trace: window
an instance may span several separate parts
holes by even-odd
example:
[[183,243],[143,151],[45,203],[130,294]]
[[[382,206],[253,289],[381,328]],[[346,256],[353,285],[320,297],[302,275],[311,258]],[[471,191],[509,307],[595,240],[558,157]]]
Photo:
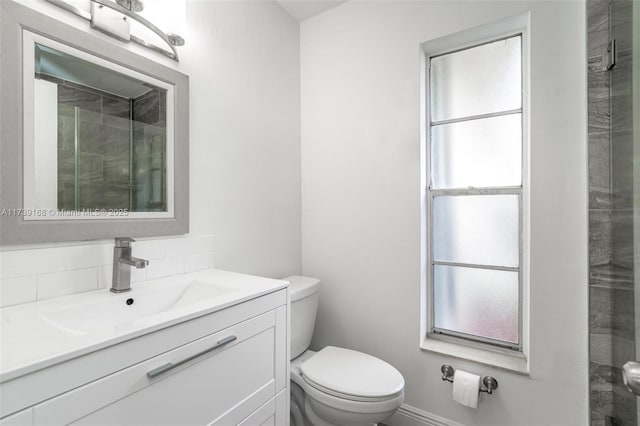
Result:
[[500,347],[522,352],[523,332],[522,298],[523,290],[523,55],[523,33],[512,34],[481,43],[426,55],[427,85],[426,100],[426,213],[427,291],[428,307],[427,332],[430,336],[492,348]]

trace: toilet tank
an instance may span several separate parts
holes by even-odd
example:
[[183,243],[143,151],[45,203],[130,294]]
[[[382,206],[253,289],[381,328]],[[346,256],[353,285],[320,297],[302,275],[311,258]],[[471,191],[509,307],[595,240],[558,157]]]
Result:
[[296,358],[308,348],[310,344],[314,329],[319,297],[318,293],[320,282],[317,278],[299,276],[290,276],[282,279],[290,282],[291,313],[290,317],[291,323],[291,350],[290,359]]

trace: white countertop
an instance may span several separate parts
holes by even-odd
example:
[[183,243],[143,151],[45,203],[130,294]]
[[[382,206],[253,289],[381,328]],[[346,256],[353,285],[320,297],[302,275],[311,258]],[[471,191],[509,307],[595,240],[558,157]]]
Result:
[[[133,284],[130,292],[115,294],[106,289],[9,307],[0,308],[0,383],[103,348],[258,297],[287,287],[289,282],[213,269]],[[131,318],[113,318],[112,306],[117,306],[118,312],[127,312],[125,300],[133,298],[135,309],[145,309],[144,302],[153,298],[158,307],[162,301],[165,306]],[[179,297],[164,297],[170,293]]]

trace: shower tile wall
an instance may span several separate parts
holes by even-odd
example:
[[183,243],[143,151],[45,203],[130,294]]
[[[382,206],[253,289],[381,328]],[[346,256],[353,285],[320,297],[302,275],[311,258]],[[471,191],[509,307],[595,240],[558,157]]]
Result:
[[[78,165],[77,196],[77,209],[93,209],[100,208],[129,209],[135,211],[166,210],[165,195],[166,95],[164,91],[154,89],[136,99],[129,99],[68,82],[56,81],[58,85],[58,209],[72,210],[76,208],[76,149],[75,145],[76,119],[76,106],[78,116],[77,161]],[[130,145],[131,127],[133,117],[133,153]],[[131,164],[136,173],[130,177]]]
[[78,115],[78,139],[77,143],[78,179],[77,183],[78,209],[113,208],[129,208],[130,103],[128,99],[80,86],[67,83],[58,85],[58,209],[74,209],[76,192],[75,173],[75,146],[76,106]]
[[[631,21],[631,1],[616,1],[610,12],[611,1],[588,0],[588,54],[589,166],[590,334],[591,425],[636,425],[635,397],[622,384],[621,365],[634,358],[633,240],[632,203],[633,187],[631,105]],[[603,55],[610,37],[610,22],[612,35],[616,40],[618,49],[617,64],[611,72],[604,71]]]
[[137,211],[164,211],[166,207],[166,176],[164,172],[166,168],[166,91],[155,89],[133,100],[132,105],[133,110],[134,130],[133,138],[134,142],[133,167],[136,172],[134,178],[134,189],[132,193],[133,209]]

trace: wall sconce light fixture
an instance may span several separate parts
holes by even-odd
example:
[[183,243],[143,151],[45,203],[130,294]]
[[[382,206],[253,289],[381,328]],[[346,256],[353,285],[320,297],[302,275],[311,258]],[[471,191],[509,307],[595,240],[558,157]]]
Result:
[[[144,10],[144,4],[142,0],[90,0],[90,11],[84,10],[62,0],[45,0],[50,3],[90,21],[91,27],[117,39],[124,42],[133,42],[142,46],[160,53],[178,62],[178,52],[176,48],[185,44],[184,38],[177,34],[164,32],[139,13]],[[131,33],[130,19],[137,22],[151,31],[167,44],[168,50],[158,46],[138,36]]]

